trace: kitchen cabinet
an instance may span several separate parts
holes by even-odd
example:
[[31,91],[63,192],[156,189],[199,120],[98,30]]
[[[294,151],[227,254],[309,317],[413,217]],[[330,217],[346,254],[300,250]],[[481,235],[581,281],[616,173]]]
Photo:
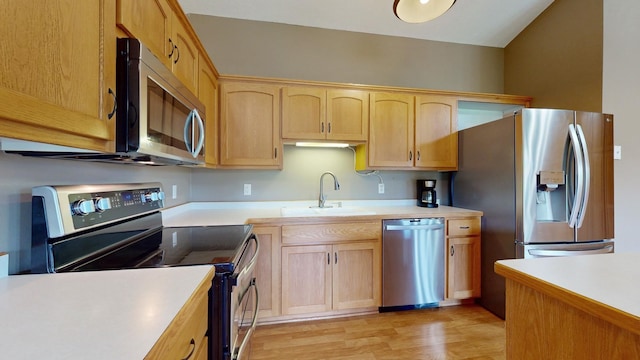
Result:
[[329,140],[351,142],[364,142],[367,138],[369,107],[369,96],[367,91],[351,89],[332,89],[288,86],[282,88],[282,137],[285,141],[290,140]]
[[453,170],[457,169],[457,98],[453,96],[446,96],[435,94],[427,94],[419,95],[400,93],[378,93],[371,93],[370,108],[369,141],[367,145],[358,146],[356,170],[373,169],[392,169]]
[[192,359],[203,360],[208,358],[208,310],[209,306],[208,293],[211,286],[212,277],[207,277],[191,296],[146,356],[145,359]]
[[281,231],[280,226],[253,226],[253,233],[257,236],[260,248],[255,273],[256,283],[259,293],[259,321],[275,317],[280,315],[280,253]]
[[197,93],[198,75],[198,65],[199,51],[196,45],[197,37],[190,28],[186,19],[176,3],[165,0],[147,0],[137,1],[117,0],[117,25],[121,27],[131,36],[137,38],[155,54],[182,82],[193,94]]
[[115,106],[115,69],[116,49],[114,0],[83,1],[62,0],[58,1],[14,0],[2,2],[2,14],[0,18],[0,30],[4,40],[0,45],[3,60],[0,65],[0,136],[101,151],[113,151],[114,145],[115,122],[113,117]]
[[366,309],[377,309],[381,300],[381,223],[375,222],[294,225],[282,226],[282,315],[318,314],[333,311],[350,311]]
[[220,166],[232,168],[277,169],[282,169],[282,143],[280,135],[280,106],[279,87],[275,85],[259,83],[228,81],[221,81],[220,88],[220,137]]
[[198,65],[199,70],[198,79],[198,97],[203,103],[205,107],[205,162],[207,167],[215,167],[218,163],[218,79],[216,71],[210,66],[206,58],[201,53]]
[[473,218],[447,219],[447,248],[446,295],[447,299],[462,299],[475,298],[480,296],[480,289],[481,223],[480,217],[471,217]]

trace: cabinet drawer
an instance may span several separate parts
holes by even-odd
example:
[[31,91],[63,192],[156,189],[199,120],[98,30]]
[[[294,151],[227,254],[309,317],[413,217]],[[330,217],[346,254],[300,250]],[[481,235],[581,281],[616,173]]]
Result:
[[198,291],[197,296],[192,297],[180,311],[145,358],[148,359],[178,359],[187,357],[190,353],[197,354],[202,354],[202,347],[207,348],[207,338],[206,334],[208,325],[208,303],[207,288]]
[[465,219],[453,219],[448,221],[447,230],[448,236],[462,236],[479,235],[481,231],[481,222],[479,217],[475,218]]
[[379,239],[381,236],[381,223],[376,220],[371,222],[349,223],[317,224],[293,225],[288,225],[282,226],[282,244],[298,244],[329,243],[343,241]]

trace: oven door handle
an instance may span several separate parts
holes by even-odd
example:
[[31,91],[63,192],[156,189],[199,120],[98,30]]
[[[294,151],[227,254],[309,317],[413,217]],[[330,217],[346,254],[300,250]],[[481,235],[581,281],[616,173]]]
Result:
[[253,288],[255,296],[254,307],[253,315],[251,324],[248,330],[246,335],[243,339],[240,345],[234,353],[232,360],[236,360],[241,359],[241,356],[244,352],[248,344],[257,324],[259,305],[259,297],[256,282],[254,277],[251,281],[250,285],[242,296],[243,299],[247,292],[248,293],[249,289]]
[[256,265],[258,258],[259,251],[260,245],[256,235],[252,234],[249,240],[253,240],[255,242],[256,246],[256,250],[251,259],[248,263],[247,266],[240,270],[240,272],[237,277],[237,279],[242,278],[245,274],[250,273],[252,272]]

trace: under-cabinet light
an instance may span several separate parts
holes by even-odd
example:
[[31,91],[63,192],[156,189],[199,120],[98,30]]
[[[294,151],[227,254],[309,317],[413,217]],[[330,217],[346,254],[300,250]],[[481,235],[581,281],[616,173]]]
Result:
[[312,142],[296,142],[295,145],[299,147],[328,147],[341,148],[345,148],[349,146],[349,144],[345,143],[332,143]]

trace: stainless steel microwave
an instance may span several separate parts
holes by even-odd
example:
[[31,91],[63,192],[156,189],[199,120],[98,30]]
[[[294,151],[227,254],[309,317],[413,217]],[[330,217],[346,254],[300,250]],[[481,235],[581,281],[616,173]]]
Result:
[[116,152],[124,154],[136,154],[140,157],[148,156],[152,162],[166,160],[184,164],[203,164],[204,160],[205,110],[203,105],[193,93],[185,87],[179,79],[153,54],[138,39],[124,38],[117,41],[116,93],[117,100],[116,123]]
[[12,139],[0,138],[0,149],[6,152],[38,157],[147,165],[204,165],[205,108],[195,95],[183,85],[179,79],[154,55],[138,39],[124,38],[117,41],[116,81],[116,120],[115,153],[100,153],[90,150]]

